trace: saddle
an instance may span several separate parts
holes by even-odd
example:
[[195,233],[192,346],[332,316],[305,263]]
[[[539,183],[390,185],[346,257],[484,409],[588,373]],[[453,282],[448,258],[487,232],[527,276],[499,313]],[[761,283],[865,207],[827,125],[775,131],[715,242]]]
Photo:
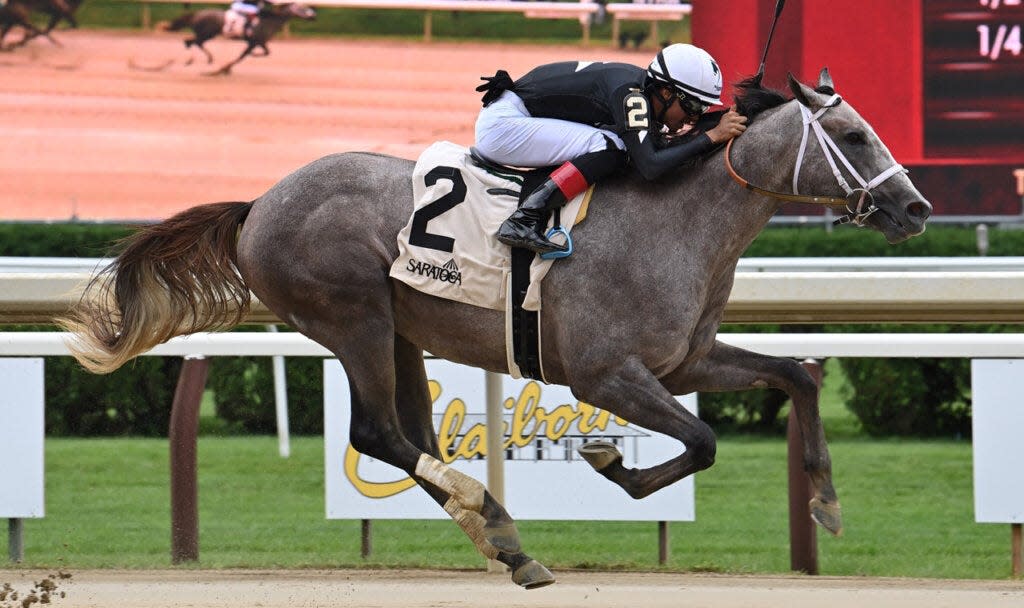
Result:
[[[517,203],[547,178],[551,168],[525,169],[504,166],[489,160],[477,151],[447,142],[437,142],[425,150],[418,159],[412,175],[414,206],[412,216],[397,238],[399,255],[391,266],[390,276],[421,292],[471,305],[505,312],[509,368],[514,376],[543,377],[539,357],[534,353],[523,358],[523,351],[536,353],[539,334],[536,312],[541,309],[541,283],[554,260],[539,258],[530,250],[513,249],[510,257],[508,247],[498,242],[496,235],[499,226],[514,210]],[[570,228],[585,216],[590,192],[579,195],[562,209]],[[511,310],[522,310],[533,314],[523,317]],[[534,348],[525,347],[525,342],[533,342]]]
[[[509,364],[511,375],[543,380],[543,368],[540,350],[541,336],[538,311],[525,310],[524,305],[530,285],[530,267],[536,253],[522,248],[511,248],[511,267],[506,315],[506,347],[510,352]],[[499,188],[487,189],[489,195],[517,194],[519,204],[547,178],[553,168],[527,169],[505,166],[486,159],[475,147],[469,147],[471,162],[488,171],[516,175],[522,179],[522,188],[518,191]],[[568,239],[568,251],[556,256],[546,254],[539,257],[546,259],[568,256],[572,251],[572,239],[561,226],[559,217],[549,234],[553,234],[557,230]]]
[[[469,152],[471,160],[475,165],[491,173],[516,176],[521,180],[522,186],[519,191],[502,188],[492,188],[485,191],[491,195],[505,195],[518,196],[519,205],[550,176],[557,166],[553,166],[537,168],[522,168],[499,164],[483,156],[476,147],[470,147]],[[571,255],[574,249],[571,234],[561,225],[560,210],[555,209],[555,223],[545,236],[550,240],[553,236],[560,235],[565,241],[568,248],[565,252],[558,251],[543,254],[539,257],[546,260],[562,258]],[[548,211],[545,217],[545,224],[552,212]]]
[[242,13],[231,9],[226,9],[224,15],[224,24],[222,30],[222,34],[225,38],[236,39],[245,39],[250,32],[259,22],[259,17],[253,18],[252,23],[249,23],[249,17]]

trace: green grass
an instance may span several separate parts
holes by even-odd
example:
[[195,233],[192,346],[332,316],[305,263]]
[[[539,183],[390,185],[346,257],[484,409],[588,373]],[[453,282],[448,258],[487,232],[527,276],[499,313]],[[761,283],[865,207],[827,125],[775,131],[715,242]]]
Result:
[[[200,568],[223,568],[404,566],[409,567],[480,568],[482,561],[459,530],[449,521],[374,521],[372,557],[361,560],[359,521],[327,521],[324,516],[322,439],[293,437],[291,459],[279,458],[274,437],[252,438],[201,438],[199,448]],[[845,509],[846,533],[839,539],[818,535],[822,574],[982,578],[1006,578],[1010,571],[1009,526],[975,524],[973,518],[970,446],[968,442],[843,440],[832,442],[836,485]],[[142,439],[48,439],[47,444],[47,517],[25,522],[25,567],[104,568],[169,568],[169,470],[167,441]],[[785,457],[785,445],[780,439],[722,439],[715,467],[697,476],[697,522],[671,524],[671,559],[665,570],[746,573],[783,573],[789,570]],[[655,523],[519,521],[524,548],[551,568],[658,569]],[[579,475],[594,474],[581,465]]]
[[863,429],[858,418],[845,406],[846,394],[850,389],[838,358],[829,358],[824,361],[824,374],[821,391],[819,397],[819,406],[820,414],[827,438],[831,440],[863,437]]

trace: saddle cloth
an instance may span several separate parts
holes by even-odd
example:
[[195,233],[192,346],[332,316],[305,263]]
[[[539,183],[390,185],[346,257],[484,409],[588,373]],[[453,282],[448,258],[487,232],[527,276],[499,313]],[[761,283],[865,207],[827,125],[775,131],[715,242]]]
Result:
[[[500,225],[517,207],[522,178],[510,171],[504,174],[478,166],[472,161],[468,149],[452,142],[434,142],[418,159],[413,173],[414,213],[398,236],[399,256],[391,267],[390,276],[424,293],[485,308],[502,311],[506,310],[510,273],[510,248],[497,240],[496,233]],[[538,255],[531,264],[529,288],[523,306],[526,310],[539,311],[541,307],[541,282],[554,260],[542,260]],[[571,200],[561,211],[562,224],[568,230],[585,217],[591,189]]]
[[245,15],[237,11],[228,8],[224,13],[224,25],[222,29],[222,35],[227,38],[244,38],[244,30],[247,19]]

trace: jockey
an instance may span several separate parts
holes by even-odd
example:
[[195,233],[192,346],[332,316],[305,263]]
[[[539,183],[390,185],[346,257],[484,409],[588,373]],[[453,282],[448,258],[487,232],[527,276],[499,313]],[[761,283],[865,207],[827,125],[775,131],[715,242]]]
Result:
[[605,62],[564,62],[540,65],[515,82],[501,69],[492,77],[482,77],[483,107],[475,124],[476,148],[485,158],[502,164],[525,167],[559,166],[499,228],[498,241],[542,253],[567,250],[540,234],[546,210],[558,208],[618,168],[630,162],[646,179],[653,180],[743,133],[747,119],[733,109],[704,116],[710,106],[721,105],[722,73],[708,52],[688,44],[673,44],[661,50],[646,69],[629,64]]
[[244,35],[247,38],[251,37],[253,28],[255,27],[256,20],[258,16],[265,4],[265,0],[237,0],[230,5],[230,9],[244,16],[246,20]]

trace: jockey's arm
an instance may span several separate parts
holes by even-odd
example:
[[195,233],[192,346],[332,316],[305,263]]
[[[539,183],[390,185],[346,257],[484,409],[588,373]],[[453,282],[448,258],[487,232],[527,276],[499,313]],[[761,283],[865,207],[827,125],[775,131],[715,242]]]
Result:
[[631,131],[622,136],[632,163],[644,179],[655,180],[671,170],[679,167],[711,150],[714,146],[709,136],[704,132],[696,133],[668,147],[659,149],[655,144],[658,135],[645,131]]
[[648,98],[635,89],[626,86],[618,89],[613,93],[611,107],[616,124],[620,126],[620,135],[625,145],[631,163],[646,180],[655,180],[672,170],[677,169],[711,150],[715,145],[711,137],[707,134],[708,128],[717,124],[719,116],[709,116],[699,122],[690,133],[675,139],[668,145],[664,145],[666,141],[658,131],[657,118],[653,114]]

